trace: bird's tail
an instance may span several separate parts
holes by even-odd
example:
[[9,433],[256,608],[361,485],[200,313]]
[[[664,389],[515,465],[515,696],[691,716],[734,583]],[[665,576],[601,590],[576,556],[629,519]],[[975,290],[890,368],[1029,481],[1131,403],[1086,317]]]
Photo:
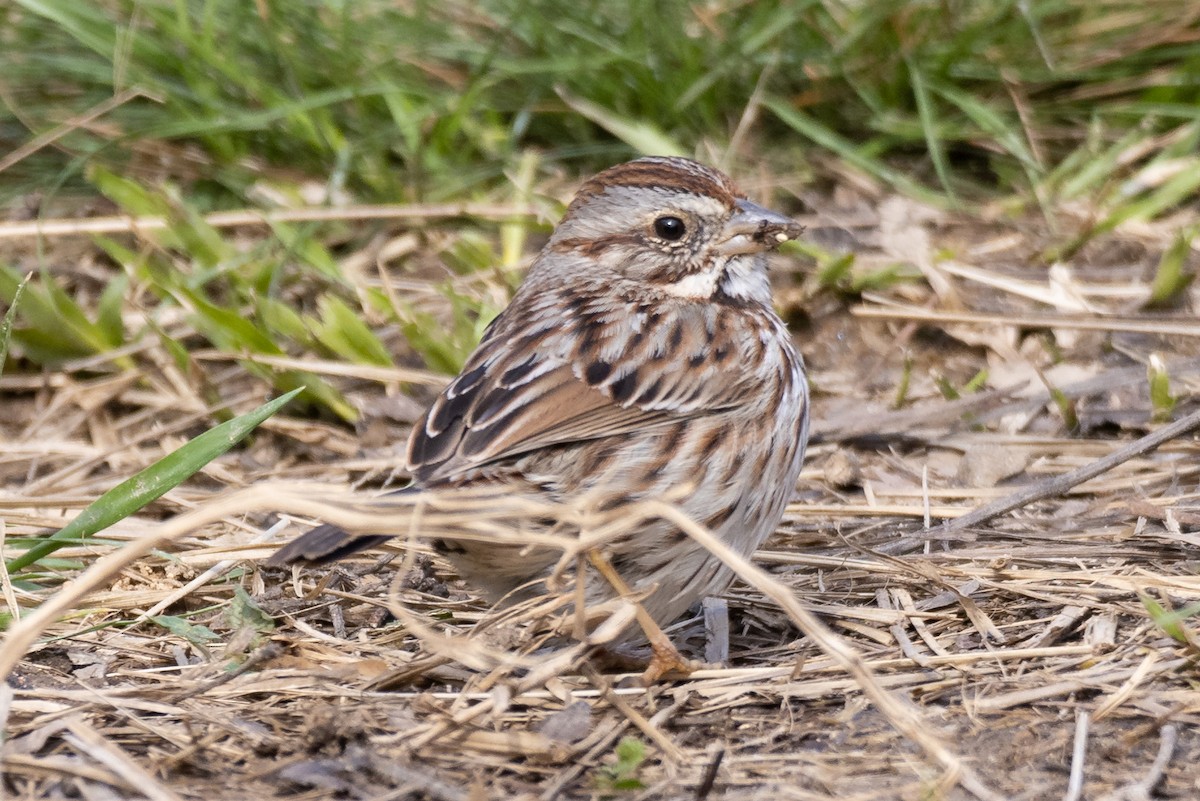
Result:
[[339,527],[329,524],[322,524],[289,542],[269,557],[264,563],[269,566],[281,566],[301,562],[316,564],[331,562],[391,540],[391,535],[354,535]]
[[[264,562],[269,566],[279,566],[302,562],[313,564],[321,564],[337,560],[386,542],[394,535],[357,535],[330,524],[322,524],[305,533],[283,546]],[[410,488],[405,488],[393,494],[404,494]]]

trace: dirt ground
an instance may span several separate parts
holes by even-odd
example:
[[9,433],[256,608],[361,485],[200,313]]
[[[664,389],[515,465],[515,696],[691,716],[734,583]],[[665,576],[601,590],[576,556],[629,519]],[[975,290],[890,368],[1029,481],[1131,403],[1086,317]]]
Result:
[[[856,295],[817,288],[797,257],[780,257],[777,296],[809,364],[814,394],[814,437],[793,504],[755,562],[851,649],[896,706],[886,708],[757,584],[738,583],[729,593],[729,660],[647,688],[580,658],[539,672],[551,655],[504,659],[523,637],[486,610],[423,545],[415,563],[396,548],[367,553],[331,569],[269,570],[258,562],[306,523],[264,514],[232,515],[122,568],[48,629],[18,664],[2,693],[4,798],[579,799],[1123,799],[1200,798],[1200,701],[1196,605],[1200,598],[1200,445],[1190,432],[1052,495],[969,527],[942,526],[973,508],[1080,468],[1200,408],[1200,336],[1194,289],[1169,309],[1145,310],[1149,281],[1176,227],[1128,226],[1050,269],[1036,264],[1049,233],[1029,227],[967,225],[895,198],[898,208],[855,222],[851,213],[812,221],[812,241],[857,252],[860,271],[903,262],[926,278]],[[0,530],[12,538],[55,527],[115,481],[148,464],[202,427],[192,407],[124,376],[10,372],[0,379]],[[372,383],[350,383],[367,413],[358,433],[322,420],[276,419],[252,443],[88,546],[62,550],[45,569],[67,579],[172,515],[203,506],[228,488],[283,478],[370,489],[390,480],[407,426],[432,389],[390,395]],[[1146,374],[1152,359],[1165,365],[1175,405],[1153,409]],[[27,610],[56,591],[5,580],[5,593]],[[699,618],[679,623],[672,636],[697,656],[704,655]],[[126,447],[152,418],[164,431]],[[966,384],[986,369],[979,391]]]

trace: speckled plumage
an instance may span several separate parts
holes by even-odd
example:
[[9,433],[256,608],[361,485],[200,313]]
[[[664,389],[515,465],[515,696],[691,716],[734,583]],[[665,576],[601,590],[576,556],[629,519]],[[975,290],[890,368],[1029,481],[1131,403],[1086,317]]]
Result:
[[[676,504],[742,554],[750,555],[777,526],[799,473],[807,438],[808,406],[803,364],[771,303],[764,252],[800,231],[793,222],[746,201],[725,175],[688,159],[647,158],[609,168],[584,184],[507,309],[491,324],[475,352],[414,428],[407,452],[415,487],[430,489],[498,484],[517,494],[567,502],[586,493],[591,501],[611,505],[665,496],[684,485],[693,489]],[[649,591],[642,605],[661,624],[669,623],[697,599],[725,590],[733,576],[721,563],[672,526],[658,522],[643,526],[610,548],[611,563],[633,589]],[[515,589],[543,577],[560,555],[489,543],[436,542],[467,582],[493,600],[539,592],[538,586]],[[371,546],[386,537],[357,537],[325,525],[285,546],[272,561],[321,561]],[[656,222],[666,215],[682,222],[686,233],[675,242],[657,235]],[[594,598],[612,594],[600,580],[588,584]]]

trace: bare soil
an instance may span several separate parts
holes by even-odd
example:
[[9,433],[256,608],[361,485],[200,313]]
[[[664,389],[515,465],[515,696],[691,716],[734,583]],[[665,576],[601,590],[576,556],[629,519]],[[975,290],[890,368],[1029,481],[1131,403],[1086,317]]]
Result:
[[[814,392],[814,440],[789,515],[755,560],[851,648],[924,736],[918,741],[757,585],[736,584],[729,594],[729,661],[648,687],[580,659],[528,686],[536,670],[489,657],[524,643],[425,549],[416,564],[384,549],[328,569],[270,570],[258,562],[306,522],[273,529],[271,515],[229,516],[119,570],[45,630],[0,690],[0,716],[6,717],[1,788],[7,798],[626,799],[1200,798],[1200,654],[1195,604],[1200,600],[1200,444],[1191,433],[1060,494],[965,530],[946,533],[940,523],[996,498],[1075,469],[1200,408],[1200,332],[1193,289],[1167,310],[1143,308],[1154,269],[1179,224],[1126,226],[1051,269],[1036,258],[1052,235],[1038,228],[955,220],[894,198],[899,222],[829,211],[809,228],[814,240],[853,249],[860,272],[903,263],[926,277],[853,296],[817,286],[798,257],[780,257],[778,296],[809,364]],[[111,375],[101,369],[35,373],[10,368],[0,382],[0,529],[10,540],[56,527],[106,488],[155,460],[210,423],[167,374]],[[226,489],[280,477],[367,488],[397,483],[398,446],[431,389],[338,378],[365,410],[358,432],[323,419],[277,418],[249,444],[90,545],[60,551],[45,569],[68,581],[121,543],[153,532],[159,521],[210,502]],[[26,611],[65,588],[29,586],[16,576],[3,579],[6,597]],[[1153,409],[1146,375],[1151,356],[1165,364],[1176,405]],[[204,363],[233,395],[253,382],[229,364]],[[697,656],[704,635],[694,619],[672,633]],[[643,758],[616,764],[623,737],[642,742]],[[388,610],[389,598],[425,627],[417,629]],[[1170,611],[1190,608],[1191,618],[1167,619]],[[964,385],[987,370],[978,392]]]

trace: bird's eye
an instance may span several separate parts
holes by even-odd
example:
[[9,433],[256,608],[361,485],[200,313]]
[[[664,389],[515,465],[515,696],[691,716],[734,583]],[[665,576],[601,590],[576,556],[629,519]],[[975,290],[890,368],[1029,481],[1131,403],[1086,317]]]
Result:
[[662,239],[668,241],[677,241],[683,238],[687,231],[685,223],[680,218],[673,216],[663,216],[656,219],[653,225],[656,235]]

